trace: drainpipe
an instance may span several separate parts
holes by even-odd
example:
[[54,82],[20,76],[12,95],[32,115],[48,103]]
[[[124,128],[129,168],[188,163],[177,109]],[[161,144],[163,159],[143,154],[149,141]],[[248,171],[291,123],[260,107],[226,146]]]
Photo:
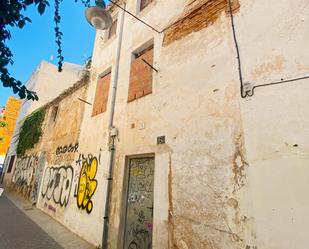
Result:
[[[105,201],[104,224],[103,229],[102,248],[107,249],[108,243],[109,224],[110,202],[111,202],[110,198],[112,191],[113,168],[114,164],[115,150],[115,139],[117,135],[117,130],[114,126],[114,120],[115,104],[117,88],[119,72],[119,65],[121,50],[123,30],[125,11],[122,11],[119,30],[117,49],[116,61],[114,70],[115,70],[114,78],[112,84],[112,92],[111,105],[111,109],[109,117],[109,147],[110,153],[109,166],[109,170],[107,180],[106,197]],[[126,5],[125,3],[123,7],[125,9]]]

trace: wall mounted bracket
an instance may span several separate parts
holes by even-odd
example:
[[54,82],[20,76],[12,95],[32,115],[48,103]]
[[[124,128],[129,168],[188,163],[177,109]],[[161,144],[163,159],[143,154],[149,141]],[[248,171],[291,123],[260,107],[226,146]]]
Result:
[[246,97],[254,96],[253,95],[253,88],[254,88],[252,84],[253,83],[247,82],[246,81],[243,85],[242,91],[243,91],[242,95]]

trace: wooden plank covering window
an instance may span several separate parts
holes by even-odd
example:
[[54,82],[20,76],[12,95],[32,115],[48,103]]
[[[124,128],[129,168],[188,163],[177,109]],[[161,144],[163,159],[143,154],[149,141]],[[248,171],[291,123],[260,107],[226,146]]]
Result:
[[109,91],[111,74],[110,72],[102,77],[99,77],[97,84],[95,98],[93,107],[92,116],[95,116],[106,111],[107,110],[107,106]]
[[113,21],[112,25],[109,30],[108,35],[108,39],[112,38],[115,34],[116,36],[117,26],[117,19]]
[[135,58],[132,60],[131,67],[129,87],[128,96],[128,100],[126,101],[130,102],[136,99],[140,98],[144,96],[152,93],[152,91],[153,69],[143,61],[143,59],[152,65],[153,63],[153,45],[145,50],[137,54],[135,54]]
[[141,11],[147,7],[153,0],[140,0],[140,11]]

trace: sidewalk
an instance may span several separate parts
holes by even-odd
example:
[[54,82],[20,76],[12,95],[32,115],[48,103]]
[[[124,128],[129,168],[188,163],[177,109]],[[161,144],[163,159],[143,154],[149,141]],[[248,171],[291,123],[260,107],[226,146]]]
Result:
[[9,200],[21,211],[35,223],[54,240],[62,247],[65,249],[94,249],[95,247],[84,240],[69,230],[61,224],[40,210],[33,206],[28,202],[12,192],[8,192],[4,191],[5,192],[1,195],[6,197]]

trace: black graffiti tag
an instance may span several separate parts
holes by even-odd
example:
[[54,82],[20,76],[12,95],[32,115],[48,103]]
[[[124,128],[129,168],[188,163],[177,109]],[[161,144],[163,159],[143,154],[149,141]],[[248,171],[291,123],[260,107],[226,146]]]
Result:
[[70,153],[74,153],[78,151],[79,145],[77,142],[75,145],[69,144],[71,145],[66,145],[58,147],[57,146],[56,153],[57,156],[61,154]]
[[50,200],[52,199],[55,203],[60,205],[61,207],[63,206],[67,206],[69,199],[72,185],[73,175],[73,168],[70,166],[63,166],[59,167],[50,167],[46,168],[43,181],[42,188],[42,197],[48,199],[46,200]]

